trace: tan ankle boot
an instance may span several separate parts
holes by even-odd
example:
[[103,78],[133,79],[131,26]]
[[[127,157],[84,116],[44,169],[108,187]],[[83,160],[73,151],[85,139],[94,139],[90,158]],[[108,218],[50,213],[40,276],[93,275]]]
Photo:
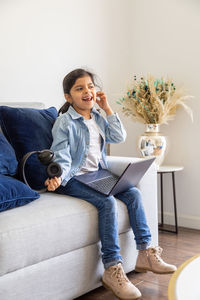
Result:
[[162,260],[161,255],[163,249],[159,247],[154,247],[156,248],[149,248],[145,250],[140,250],[138,256],[135,269],[136,272],[144,272],[151,271],[155,273],[162,274],[167,274],[172,273],[177,270],[176,266],[172,265],[166,263]]
[[128,300],[137,299],[142,296],[141,295],[140,291],[131,283],[124,272],[121,262],[118,265],[112,266],[105,270],[102,279],[103,285],[108,289],[112,290],[116,297],[123,300]]

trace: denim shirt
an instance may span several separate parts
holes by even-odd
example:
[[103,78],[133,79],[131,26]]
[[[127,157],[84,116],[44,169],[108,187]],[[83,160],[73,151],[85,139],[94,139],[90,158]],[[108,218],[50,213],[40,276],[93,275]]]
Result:
[[[55,155],[55,161],[61,165],[63,172],[61,177],[62,181],[61,185],[65,186],[70,179],[81,169],[86,160],[88,154],[90,142],[90,137],[88,128],[84,122],[83,116],[77,113],[71,105],[67,112],[58,117],[54,124],[52,131],[53,138],[53,142],[51,148]],[[107,165],[105,154],[105,143],[119,143],[125,141],[126,136],[126,132],[117,114],[109,115],[107,116],[107,120],[93,107],[92,112],[94,117],[100,133],[101,137],[101,143],[102,161],[105,168]]]

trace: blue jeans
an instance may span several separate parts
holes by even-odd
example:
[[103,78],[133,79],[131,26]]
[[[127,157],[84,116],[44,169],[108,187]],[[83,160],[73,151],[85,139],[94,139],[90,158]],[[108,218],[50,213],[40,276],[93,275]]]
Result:
[[56,193],[73,196],[87,201],[92,204],[96,207],[98,211],[99,227],[99,232],[102,248],[101,247],[102,255],[102,259],[105,269],[120,262],[122,262],[122,258],[120,254],[120,249],[118,241],[117,207],[115,197],[124,202],[127,207],[131,226],[134,234],[137,247],[138,250],[146,249],[150,245],[151,236],[149,228],[147,224],[143,206],[142,203],[140,191],[134,187],[124,192],[116,194],[114,198],[113,196],[106,196],[77,181],[77,180],[73,178],[69,180],[66,186],[60,186],[56,191]]

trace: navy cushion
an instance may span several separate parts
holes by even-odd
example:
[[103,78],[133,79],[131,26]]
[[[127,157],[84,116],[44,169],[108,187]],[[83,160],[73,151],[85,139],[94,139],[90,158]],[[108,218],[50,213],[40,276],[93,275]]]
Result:
[[26,185],[20,181],[13,178],[9,176],[1,175],[0,176],[0,212],[9,209],[24,205],[34,200],[39,198],[40,196],[39,194],[31,189]]
[[[47,109],[19,108],[15,108],[6,106],[0,106],[0,122],[2,130],[7,139],[10,143],[14,149],[16,154],[17,160],[20,161],[25,154],[32,151],[36,151],[45,149],[49,149],[52,143],[52,135],[51,130],[56,118],[58,114],[55,107],[51,107]],[[26,177],[29,184],[33,189],[40,189],[44,188],[44,182],[48,176],[46,172],[46,167],[41,164],[37,158],[37,155],[32,155],[27,161],[25,171]]]
[[8,142],[3,134],[0,131],[0,174],[9,175],[15,175],[17,170],[17,167],[18,163],[16,158],[14,149],[12,147]]

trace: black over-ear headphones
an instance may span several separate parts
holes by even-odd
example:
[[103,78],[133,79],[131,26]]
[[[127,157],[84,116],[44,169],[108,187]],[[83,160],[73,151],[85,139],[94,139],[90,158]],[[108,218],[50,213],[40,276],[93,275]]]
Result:
[[[46,149],[45,150],[39,151],[35,151],[29,152],[23,156],[23,157],[19,164],[19,174],[21,178],[25,183],[27,185],[31,188],[26,179],[25,170],[25,165],[29,157],[34,154],[37,154],[37,156],[39,160],[42,164],[47,166],[47,168],[46,170],[49,177],[50,178],[56,177],[60,177],[62,174],[62,169],[60,165],[58,163],[54,162],[53,163],[54,158],[54,154],[53,151]],[[47,190],[46,188],[44,189],[37,191],[41,193]]]

